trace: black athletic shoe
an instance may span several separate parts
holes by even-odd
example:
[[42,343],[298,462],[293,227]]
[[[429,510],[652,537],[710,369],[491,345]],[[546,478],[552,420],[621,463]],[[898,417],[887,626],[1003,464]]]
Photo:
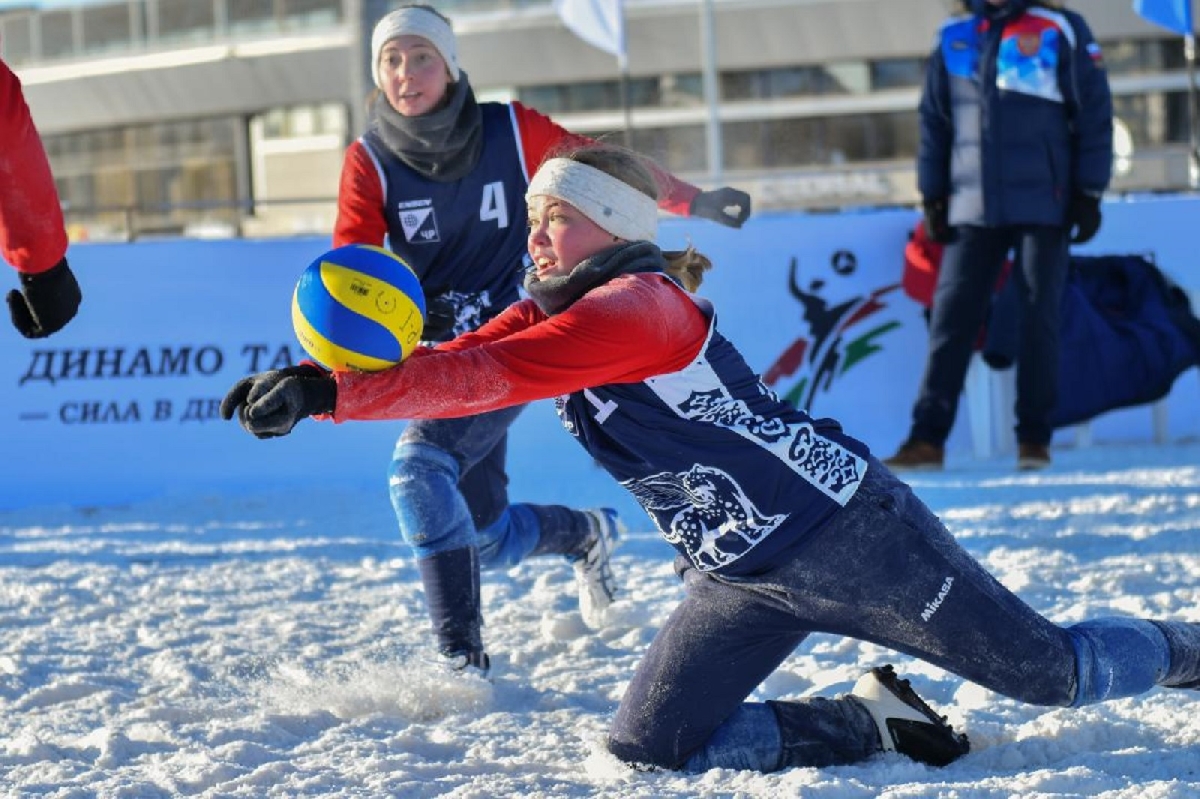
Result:
[[440,654],[445,666],[452,672],[475,676],[485,679],[489,678],[491,669],[489,656],[484,652],[480,651],[460,651],[456,652],[444,652]]
[[945,766],[970,751],[967,735],[955,733],[944,717],[937,714],[916,694],[908,680],[899,678],[891,665],[873,669],[856,683],[851,693],[870,713],[878,728],[884,751],[897,751],[919,762],[935,766]]

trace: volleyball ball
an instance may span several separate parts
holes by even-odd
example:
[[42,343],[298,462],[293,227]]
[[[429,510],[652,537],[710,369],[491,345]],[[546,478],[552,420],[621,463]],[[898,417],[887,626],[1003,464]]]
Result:
[[297,340],[310,357],[333,371],[378,371],[402,362],[418,346],[423,328],[425,301],[419,280],[410,267],[394,253],[376,246],[353,244],[334,248],[314,260],[302,273],[295,287],[292,304],[292,320]]

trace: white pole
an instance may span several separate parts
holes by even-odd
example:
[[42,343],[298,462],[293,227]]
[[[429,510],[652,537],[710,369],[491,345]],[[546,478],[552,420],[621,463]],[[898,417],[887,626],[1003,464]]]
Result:
[[630,88],[631,78],[630,74],[626,20],[623,0],[616,1],[618,51],[616,56],[619,74],[620,97],[624,120],[624,141],[627,148],[634,149]]
[[1189,128],[1190,132],[1189,143],[1189,186],[1194,189],[1200,188],[1200,109],[1198,105],[1195,61],[1196,57],[1196,41],[1194,33],[1187,33],[1185,37],[1185,59],[1187,67],[1189,90]]
[[713,185],[719,185],[723,179],[723,151],[722,134],[719,113],[719,88],[717,81],[715,28],[713,8],[713,0],[702,0],[701,22],[700,26],[701,38],[703,91],[707,109],[706,137],[708,172]]

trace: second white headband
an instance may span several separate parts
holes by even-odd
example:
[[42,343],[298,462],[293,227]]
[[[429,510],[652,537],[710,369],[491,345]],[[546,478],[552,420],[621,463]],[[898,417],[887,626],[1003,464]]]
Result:
[[543,163],[534,176],[526,192],[527,197],[546,195],[555,197],[569,203],[600,227],[615,236],[628,241],[654,241],[657,231],[658,211],[656,201],[639,190],[596,168],[565,158],[554,158]]

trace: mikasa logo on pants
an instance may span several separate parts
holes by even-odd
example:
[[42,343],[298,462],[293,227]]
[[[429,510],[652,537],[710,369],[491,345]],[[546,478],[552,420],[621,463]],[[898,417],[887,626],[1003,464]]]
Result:
[[954,579],[952,576],[948,576],[942,585],[937,595],[931,602],[927,603],[922,611],[921,616],[922,620],[928,622],[936,612],[944,601],[951,589]]

